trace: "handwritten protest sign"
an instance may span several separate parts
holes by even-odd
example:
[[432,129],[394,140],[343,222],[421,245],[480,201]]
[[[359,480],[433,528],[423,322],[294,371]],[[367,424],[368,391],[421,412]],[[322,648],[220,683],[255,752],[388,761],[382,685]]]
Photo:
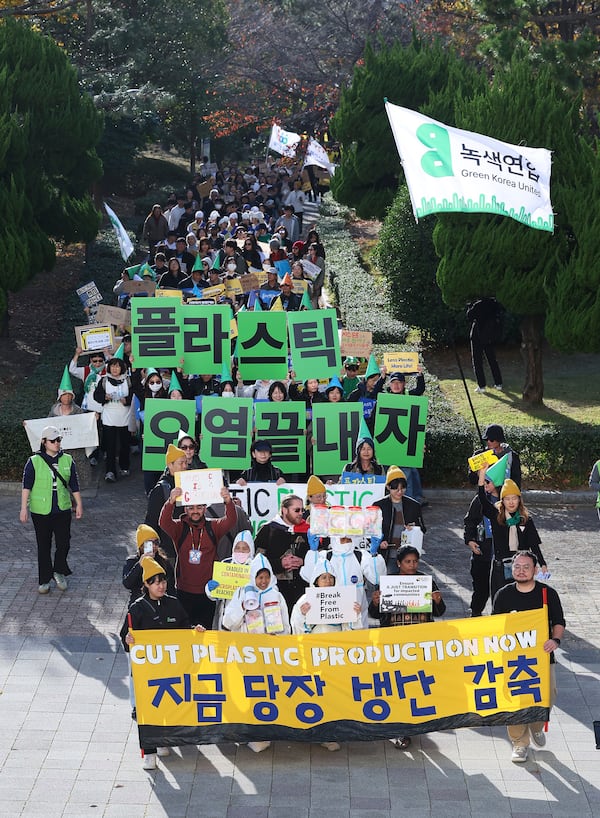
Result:
[[211,597],[218,599],[231,599],[238,588],[243,587],[249,583],[250,577],[250,564],[245,565],[229,562],[222,562],[218,561],[213,564],[213,580],[217,581],[219,585],[211,591]]
[[368,358],[371,354],[373,345],[372,340],[372,332],[364,331],[352,331],[343,329],[341,332],[341,338],[340,342],[341,354],[345,356],[360,357]]
[[384,365],[389,373],[395,372],[410,373],[418,372],[419,356],[417,352],[384,352]]
[[214,503],[220,503],[222,500],[220,492],[223,487],[223,475],[221,469],[197,469],[174,473],[175,486],[182,489],[182,495],[177,498],[176,505],[210,505]]
[[306,615],[307,624],[317,624],[332,625],[346,623],[355,623],[357,619],[357,613],[354,609],[354,604],[357,600],[356,586],[336,586],[324,588],[309,586],[305,592],[310,608]]
[[115,327],[130,327],[131,323],[131,314],[128,310],[113,306],[100,304],[97,306],[96,318],[99,324],[106,324]]

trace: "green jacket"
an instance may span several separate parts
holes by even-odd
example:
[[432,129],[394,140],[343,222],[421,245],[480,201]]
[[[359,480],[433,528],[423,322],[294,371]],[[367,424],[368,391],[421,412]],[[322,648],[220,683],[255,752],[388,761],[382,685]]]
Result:
[[[39,455],[33,455],[31,459],[35,473],[35,481],[30,493],[29,502],[29,508],[32,513],[44,515],[50,514],[52,508],[53,468]],[[71,509],[71,499],[69,491],[58,477],[56,481],[58,505],[62,511]],[[68,485],[71,476],[72,456],[63,452],[58,459],[58,471]]]

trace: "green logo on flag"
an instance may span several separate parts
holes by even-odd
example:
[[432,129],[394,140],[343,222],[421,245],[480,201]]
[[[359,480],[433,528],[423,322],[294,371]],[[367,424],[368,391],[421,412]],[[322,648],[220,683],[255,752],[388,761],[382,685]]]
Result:
[[429,148],[433,148],[433,150],[428,151],[421,157],[421,164],[424,171],[429,175],[433,177],[453,176],[449,137],[446,129],[436,124],[431,123],[427,123],[419,126],[416,132],[417,139]]

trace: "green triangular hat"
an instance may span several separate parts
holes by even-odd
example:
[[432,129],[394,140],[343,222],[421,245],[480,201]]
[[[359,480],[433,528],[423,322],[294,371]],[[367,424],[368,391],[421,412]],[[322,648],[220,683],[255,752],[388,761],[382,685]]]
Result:
[[156,280],[156,276],[155,272],[150,265],[146,262],[144,262],[139,269],[137,273],[142,279],[146,275],[151,276],[152,280]]
[[203,269],[202,264],[202,260],[199,253],[198,253],[194,262],[191,272],[198,271],[202,271]]
[[210,269],[220,269],[221,265],[220,264],[219,253],[217,253],[213,262],[212,268]]
[[363,440],[368,440],[373,441],[373,436],[366,423],[366,422],[363,416],[360,423],[359,432],[357,439],[356,448]]
[[121,343],[116,351],[112,357],[114,358],[112,359],[119,359],[124,361],[124,345],[125,344]]
[[491,481],[496,486],[502,486],[506,478],[506,473],[508,465],[508,454],[506,454],[493,464],[486,470],[485,477]]
[[221,373],[221,383],[228,381],[233,383],[233,380],[231,372],[227,362],[224,362]]
[[365,376],[366,379],[371,376],[376,375],[380,376],[380,370],[375,357],[372,353],[369,357],[368,365]]
[[259,297],[257,295],[254,302],[253,309],[255,311],[264,311]]
[[169,396],[175,389],[183,393],[183,391],[175,370],[172,370],[171,374],[171,378],[169,388]]
[[68,392],[74,395],[75,394],[73,388],[71,378],[68,369],[68,365],[65,365],[63,373],[60,384],[58,388],[58,395],[59,397],[64,393]]
[[152,375],[157,375],[159,374],[157,370],[152,367],[150,367],[146,369],[146,379],[150,377]]
[[302,296],[300,306],[300,310],[304,309],[307,310],[312,310],[313,308],[308,294],[308,290],[305,290]]

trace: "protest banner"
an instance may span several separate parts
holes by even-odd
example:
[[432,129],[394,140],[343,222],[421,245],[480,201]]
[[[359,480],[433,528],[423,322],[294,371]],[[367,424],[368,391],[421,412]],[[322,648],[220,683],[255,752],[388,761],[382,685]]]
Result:
[[339,374],[341,367],[341,359],[337,326],[337,317],[335,309],[322,309],[317,311],[287,312],[287,319],[293,370],[298,380],[303,381],[309,378],[328,379]]
[[204,299],[213,298],[216,300],[225,295],[225,288],[224,284],[214,285],[215,286],[207,287],[203,288],[202,292],[202,296]]
[[182,330],[182,351],[184,360],[183,369],[184,374],[216,374],[221,372],[225,362],[230,363],[230,335],[231,309],[229,305],[200,305],[188,304],[180,307],[177,313],[178,322]]
[[96,284],[92,281],[76,289],[76,292],[84,308],[94,306],[98,304],[102,301],[102,295],[98,289]]
[[108,348],[112,349],[114,341],[113,337],[112,328],[109,324],[87,324],[89,325],[75,327],[75,332],[77,345],[84,352],[88,352]]
[[225,279],[225,295],[229,298],[235,301],[236,297],[242,295],[243,291],[240,278]]
[[237,314],[238,337],[237,347],[239,371],[242,378],[247,381],[262,379],[286,379],[288,374],[287,355],[287,325],[285,312],[256,312],[244,311]]
[[380,577],[380,603],[379,608],[382,613],[393,612],[411,613],[416,612],[432,612],[432,577],[427,575],[388,575]]
[[136,299],[131,301],[132,351],[136,368],[158,367],[177,367],[183,354],[183,335],[180,320],[181,304],[179,299],[166,298],[158,300]]
[[128,310],[109,305],[99,304],[97,308],[96,317],[99,324],[106,324],[115,327],[120,327],[129,328],[131,324],[131,314]]
[[341,329],[340,346],[341,355],[345,356],[360,357],[368,358],[371,354],[373,345],[372,342],[372,332],[364,331],[353,331]]
[[266,438],[272,444],[272,462],[286,474],[306,472],[306,411],[303,403],[294,401],[270,402],[256,403],[254,407],[255,415],[255,429],[256,439]]
[[253,403],[251,398],[236,398],[224,400],[220,397],[207,396],[202,399],[202,433],[200,451],[200,457],[209,467],[238,470],[249,468],[251,460],[250,449],[252,434]]
[[222,502],[221,491],[223,487],[223,475],[221,469],[195,469],[175,473],[175,486],[182,489],[182,494],[176,501],[176,505],[209,505]]
[[389,373],[397,372],[406,373],[414,373],[418,371],[419,355],[417,352],[402,352],[385,352],[383,357],[384,361],[384,365]]
[[154,294],[156,298],[173,298],[179,300],[181,303],[183,300],[183,291],[179,289],[157,288]]
[[378,398],[375,419],[375,430],[374,439],[378,461],[382,463],[421,468],[423,464],[428,403],[428,398],[423,396],[386,394],[382,393]]
[[519,613],[394,627],[273,638],[267,635],[191,630],[136,630],[130,651],[141,748],[254,740],[322,741],[385,739],[464,727],[524,723],[548,720],[550,697],[549,655],[542,648],[548,637],[547,610],[543,608]]
[[302,264],[304,275],[312,282],[316,280],[321,273],[321,268],[317,265],[303,258],[302,260]]
[[133,296],[143,293],[150,297],[154,296],[157,289],[156,282],[148,279],[136,280],[125,281],[123,284],[123,293]]
[[[287,482],[280,485],[273,483],[248,483],[245,487],[233,483],[228,486],[232,497],[239,499],[242,507],[248,515],[252,523],[254,536],[261,527],[279,513],[283,499],[292,494],[299,496],[304,502],[306,498],[306,484]],[[337,484],[326,485],[327,495],[327,501],[331,505],[366,508],[384,496],[384,485],[380,484],[352,486]]]
[[24,426],[32,451],[39,451],[42,431],[48,425],[55,426],[59,431],[62,438],[61,447],[64,451],[79,448],[94,449],[98,447],[98,434],[95,413],[91,412],[74,415],[25,420]]
[[310,608],[306,615],[307,624],[320,625],[339,625],[345,623],[357,623],[358,614],[354,609],[354,605],[357,601],[356,585],[345,586],[319,587],[310,586],[306,588],[305,592]]
[[551,151],[544,148],[534,148],[506,143],[488,136],[447,126],[420,113],[391,104],[386,100],[385,107],[403,167],[416,220],[435,212],[489,213],[508,216],[532,228],[553,232],[554,218],[550,197]]
[[218,599],[231,599],[238,587],[243,587],[249,583],[250,579],[250,565],[216,561],[213,564],[213,572],[212,579],[220,584],[211,590],[211,597]]
[[340,475],[346,465],[353,460],[355,447],[359,432],[362,415],[362,404],[356,403],[332,404],[321,403],[313,405],[312,412],[313,428],[312,432],[314,440],[313,449],[313,470],[315,474],[324,475]]
[[145,402],[142,468],[148,471],[163,471],[165,467],[165,456],[169,443],[176,443],[179,431],[183,430],[195,438],[195,401],[189,400],[175,400],[154,398]]
[[292,287],[292,291],[297,294],[301,296],[307,291],[308,287],[308,282],[304,280],[300,279],[293,278],[292,281],[293,286]]
[[242,292],[246,294],[252,290],[258,289],[260,282],[264,281],[264,277],[261,273],[260,277],[256,273],[250,272],[240,277],[239,281],[242,288]]

